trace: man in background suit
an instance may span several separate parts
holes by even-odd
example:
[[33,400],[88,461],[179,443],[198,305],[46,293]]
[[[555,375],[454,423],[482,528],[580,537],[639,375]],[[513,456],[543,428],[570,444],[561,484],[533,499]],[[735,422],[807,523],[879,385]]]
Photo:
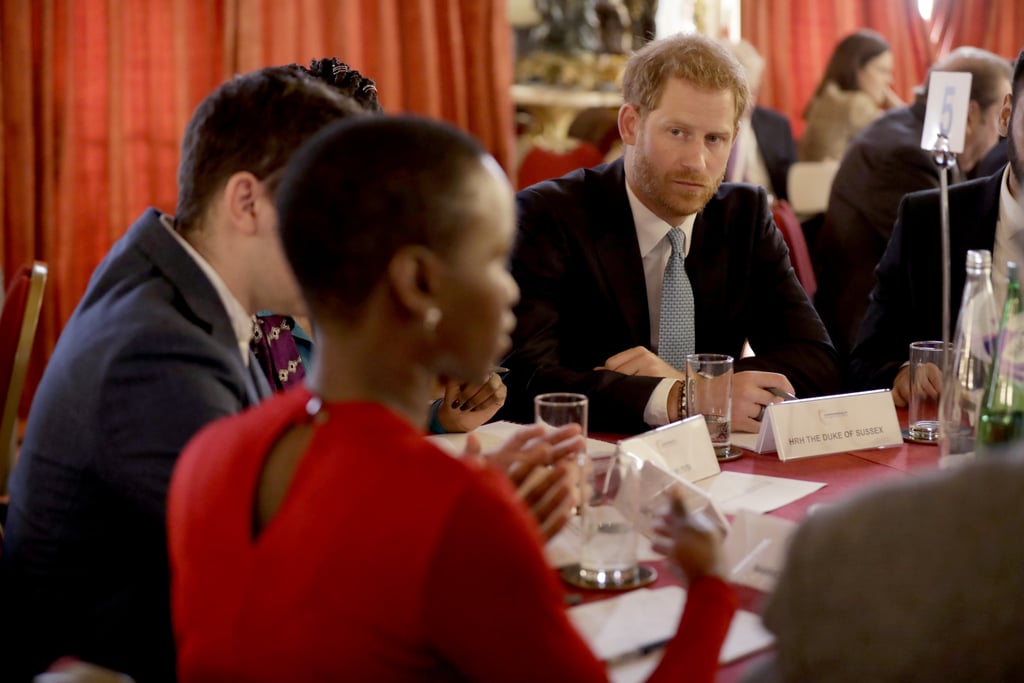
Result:
[[[857,136],[846,151],[833,182],[824,226],[811,249],[818,287],[815,304],[838,351],[846,357],[853,347],[868,305],[868,296],[875,284],[874,271],[890,239],[900,200],[906,194],[939,186],[939,172],[929,153],[920,146],[927,100],[927,80],[911,105],[887,112]],[[998,142],[998,118],[1004,97],[1009,91],[1010,66],[1004,58],[987,51],[971,47],[960,47],[934,65],[930,71],[963,71],[973,75],[964,150],[950,176],[951,182],[960,182]]]
[[[877,279],[857,343],[850,360],[850,382],[855,389],[893,388],[893,399],[899,406],[906,405],[909,395],[908,345],[913,341],[942,338],[941,311],[940,193],[937,189],[907,195],[901,204],[893,236],[877,268]],[[1024,122],[1024,51],[1013,70],[1012,93],[1004,97],[999,114],[999,131],[1007,137],[1008,166],[989,177],[965,182],[949,188],[951,276],[950,324],[955,326],[965,280],[965,255],[971,248],[992,250],[993,286],[998,301],[1004,299],[1006,287],[1006,261],[1013,260],[1024,264],[1024,244],[1019,240],[1024,232]]]
[[[956,469],[870,491],[808,517],[794,535],[782,575],[765,609],[764,623],[777,636],[774,657],[744,680],[751,683],[814,681],[822,683],[943,681],[953,683],[989,683],[1024,680],[1024,651],[1015,645],[1024,626],[1020,598],[1024,593],[1021,547],[1015,540],[1024,518],[1019,499],[1024,476],[1024,454],[1018,448]],[[887,386],[906,358],[908,341],[940,336],[939,191],[931,190],[908,195],[902,202],[892,241],[879,267],[879,279],[865,323],[871,350],[881,352],[868,374]],[[1024,230],[1021,181],[1024,177],[1024,51],[1020,53],[1013,74],[1013,93],[1004,98],[1000,115],[1001,132],[1008,134],[1009,168],[990,177],[967,182],[950,189],[952,265],[963,264],[967,248],[995,248],[994,263],[1007,260],[1000,242]],[[953,302],[954,317],[964,279],[963,269],[954,267]]]
[[[720,184],[748,91],[741,66],[722,44],[703,36],[682,34],[647,44],[630,59],[623,79],[624,99],[618,122],[625,149],[623,159],[524,189],[518,195],[519,231],[511,269],[522,291],[512,353],[503,364],[510,368],[505,416],[532,421],[532,396],[549,391],[576,391],[590,397],[590,427],[597,431],[636,432],[683,417],[681,357],[688,351],[728,353],[737,359],[732,408],[733,429],[756,431],[764,406],[779,400],[769,389],[812,395],[838,390],[839,374],[835,351],[793,272],[782,236],[773,222],[764,190],[750,185]],[[739,359],[746,339],[758,356]],[[685,279],[679,265],[685,255]]]
[[788,171],[797,158],[797,150],[790,124],[787,118],[779,112],[756,104],[764,69],[764,59],[749,42],[742,40],[727,44],[744,69],[751,93],[751,100],[741,120],[738,136],[731,153],[725,180],[729,182],[748,182],[763,186],[775,199],[788,200]]
[[270,392],[249,350],[254,312],[262,308],[301,314],[305,307],[277,239],[273,186],[290,153],[325,124],[359,111],[348,99],[290,67],[266,69],[232,79],[200,103],[183,141],[176,217],[148,208],[93,273],[89,286],[58,341],[33,402],[19,462],[13,475],[4,554],[7,588],[3,622],[9,627],[4,665],[12,681],[27,680],[60,655],[71,655],[124,672],[146,682],[173,681],[176,675],[169,612],[169,577],[165,527],[165,498],[172,469],[186,441],[205,424],[250,406]]

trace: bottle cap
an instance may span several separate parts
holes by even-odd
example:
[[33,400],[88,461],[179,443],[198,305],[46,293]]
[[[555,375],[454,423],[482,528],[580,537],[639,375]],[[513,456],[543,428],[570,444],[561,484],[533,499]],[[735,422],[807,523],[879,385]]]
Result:
[[991,252],[988,250],[968,250],[966,257],[966,269],[969,274],[980,274],[986,270],[991,270]]
[[1007,261],[1007,276],[1008,280],[1019,280],[1019,268],[1018,264],[1014,261]]

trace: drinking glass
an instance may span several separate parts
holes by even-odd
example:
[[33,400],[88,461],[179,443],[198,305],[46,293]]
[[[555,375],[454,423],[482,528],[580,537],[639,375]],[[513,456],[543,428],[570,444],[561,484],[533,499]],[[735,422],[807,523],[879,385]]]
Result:
[[687,410],[690,415],[701,413],[704,417],[717,459],[729,459],[736,454],[730,450],[731,438],[731,415],[733,358],[729,355],[700,353],[687,355],[685,362]]
[[937,442],[940,434],[939,405],[944,365],[944,346],[942,341],[919,341],[910,344],[910,367],[909,371],[910,395],[908,418],[908,433],[911,439],[918,441]]

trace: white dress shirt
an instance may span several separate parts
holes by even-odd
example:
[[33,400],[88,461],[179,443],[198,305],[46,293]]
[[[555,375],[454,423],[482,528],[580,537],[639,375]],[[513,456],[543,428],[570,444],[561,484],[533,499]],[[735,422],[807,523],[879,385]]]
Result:
[[161,214],[160,220],[163,225],[195,262],[207,277],[218,295],[227,313],[233,329],[244,364],[248,367],[250,359],[250,341],[253,336],[253,318],[232,293],[213,267],[173,227],[171,216]]
[[770,195],[775,196],[766,165],[758,147],[756,136],[750,118],[744,118],[741,123],[733,153],[735,157],[729,176],[725,179],[729,182],[744,182],[762,186]]
[[[668,232],[675,227],[681,229],[686,236],[685,251],[689,253],[696,214],[687,215],[681,226],[672,226],[657,216],[638,199],[627,182],[626,190],[637,234],[644,272],[650,321],[651,350],[657,354],[659,337],[662,283],[666,266],[671,253],[671,244],[668,238]],[[644,421],[650,426],[660,426],[668,423],[667,399],[673,384],[676,380],[667,378],[659,383],[649,399],[644,412]]]
[[1007,278],[1006,262],[1014,261],[1024,268],[1024,206],[1012,196],[1009,189],[1010,177],[1009,164],[1004,170],[999,199],[999,210],[994,242],[992,262],[993,266],[992,273],[993,287],[998,312],[1001,316],[1002,308],[1006,298]]

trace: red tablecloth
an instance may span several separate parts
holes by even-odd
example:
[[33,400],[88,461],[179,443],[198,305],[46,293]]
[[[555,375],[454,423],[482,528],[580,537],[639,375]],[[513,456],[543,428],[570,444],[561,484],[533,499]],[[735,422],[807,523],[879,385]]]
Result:
[[[769,514],[797,521],[803,518],[809,508],[818,503],[834,502],[854,492],[870,486],[937,469],[939,457],[937,446],[905,443],[900,447],[849,452],[782,462],[775,454],[760,454],[744,451],[744,456],[734,461],[722,463],[723,470],[812,481],[826,482],[826,487]],[[766,657],[765,652],[720,668],[717,683],[730,683],[740,680],[744,671]],[[764,596],[756,590],[742,586],[736,586],[741,608],[758,613]],[[678,583],[663,567],[659,567],[659,577],[655,587]],[[602,440],[617,441],[612,435],[591,435]],[[900,410],[899,415],[902,424],[906,423],[906,410]]]

